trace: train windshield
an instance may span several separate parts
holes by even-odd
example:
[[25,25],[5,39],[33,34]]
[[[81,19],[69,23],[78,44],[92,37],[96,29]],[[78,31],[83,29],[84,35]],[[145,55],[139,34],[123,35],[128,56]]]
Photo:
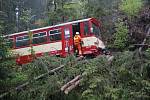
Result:
[[92,25],[91,32],[95,34],[95,36],[100,36],[100,29],[96,24],[92,23]]

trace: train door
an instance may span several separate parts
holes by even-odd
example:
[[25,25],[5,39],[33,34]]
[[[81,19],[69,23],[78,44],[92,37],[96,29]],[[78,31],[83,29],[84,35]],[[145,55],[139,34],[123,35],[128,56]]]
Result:
[[75,36],[76,32],[79,32],[80,36],[81,34],[80,27],[80,23],[76,23],[72,24],[73,38]]
[[[73,39],[72,39],[74,42],[74,37],[77,31],[78,33],[79,31],[80,36],[82,36],[81,32],[82,34],[81,28],[82,24],[80,22],[72,24]],[[73,46],[74,50],[73,52],[76,52],[75,49],[76,51],[75,46],[73,42]]]
[[64,36],[63,45],[65,56],[69,54],[73,53],[74,49],[73,51],[73,39],[72,26],[71,25],[68,25],[64,26]]

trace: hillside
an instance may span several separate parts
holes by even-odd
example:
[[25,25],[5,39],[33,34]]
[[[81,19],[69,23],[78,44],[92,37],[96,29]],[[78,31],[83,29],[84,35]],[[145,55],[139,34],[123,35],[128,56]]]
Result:
[[[30,2],[30,0],[2,0],[0,3],[0,99],[5,100],[129,100],[150,100],[150,43],[149,37],[150,35],[150,4],[149,0],[79,0],[39,0]],[[101,22],[101,27],[100,27],[102,39],[109,51],[111,52],[113,59],[108,60],[108,55],[103,54],[95,57],[91,56],[84,57],[81,59],[74,54],[70,54],[65,58],[54,56],[50,56],[45,53],[43,57],[36,58],[33,45],[30,45],[31,49],[30,52],[34,60],[29,63],[21,65],[16,64],[16,58],[19,56],[12,53],[11,44],[2,36],[21,31],[34,29],[66,22],[93,17],[94,17]],[[15,10],[18,6],[18,17]],[[34,40],[31,35],[30,42]]]

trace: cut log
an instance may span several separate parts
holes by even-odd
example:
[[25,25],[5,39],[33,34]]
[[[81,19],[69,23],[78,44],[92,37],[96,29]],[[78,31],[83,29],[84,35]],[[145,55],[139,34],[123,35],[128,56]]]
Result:
[[150,46],[149,44],[133,44],[136,46]]
[[113,61],[114,57],[115,56],[107,55],[106,56],[107,60],[108,58],[108,62],[109,62]]
[[79,61],[84,59],[84,56],[79,56],[79,58],[78,56],[76,60]]
[[81,80],[77,80],[76,82],[67,88],[65,89],[64,93],[67,94],[72,90],[79,84]]
[[[143,45],[146,43],[147,39],[147,38],[150,34],[150,26],[149,25],[145,26],[149,28],[148,29],[146,36],[143,41],[142,44]],[[139,49],[139,54],[141,58],[142,53],[141,53],[143,46],[140,46]],[[140,74],[142,77],[143,67],[143,66],[141,66]]]
[[[37,80],[46,76],[47,75],[49,75],[63,68],[65,65],[61,65],[61,66],[49,71],[47,72],[49,73],[45,73],[38,76],[33,79],[34,80],[36,81]],[[20,85],[13,89],[9,90],[9,91],[2,94],[0,94],[0,98],[2,98],[11,92],[15,90],[19,90],[24,87],[28,85],[30,82],[25,82],[24,84]]]
[[76,76],[73,80],[72,80],[67,83],[63,86],[61,87],[61,91],[63,91],[67,88],[73,84],[81,78],[81,75]]
[[[142,44],[143,45],[146,43],[147,37],[148,36],[150,35],[150,27],[149,27],[147,32],[146,35],[146,36],[143,41]],[[141,52],[143,47],[142,45],[139,49],[139,53],[141,56]]]

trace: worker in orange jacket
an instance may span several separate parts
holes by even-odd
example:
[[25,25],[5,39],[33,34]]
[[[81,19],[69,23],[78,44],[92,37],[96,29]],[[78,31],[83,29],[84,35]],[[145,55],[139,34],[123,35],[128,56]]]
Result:
[[79,56],[82,56],[82,50],[81,45],[83,42],[81,36],[80,37],[79,32],[76,32],[75,36],[74,37],[74,42],[75,50],[79,50],[78,51]]

